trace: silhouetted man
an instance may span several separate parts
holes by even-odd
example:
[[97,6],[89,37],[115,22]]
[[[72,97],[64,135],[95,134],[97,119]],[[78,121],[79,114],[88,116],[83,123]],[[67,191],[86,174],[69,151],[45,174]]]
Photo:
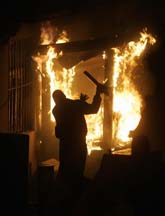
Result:
[[61,90],[55,90],[52,95],[55,102],[55,106],[52,111],[53,114],[56,121],[55,132],[56,137],[60,140],[59,161],[60,159],[59,175],[64,179],[73,183],[75,181],[80,180],[83,176],[87,154],[87,147],[86,143],[87,127],[84,115],[87,114],[94,114],[98,111],[100,106],[101,100],[100,94],[102,93],[100,87],[99,89],[99,85],[96,90],[96,93],[91,104],[87,103],[85,99],[89,98],[85,95],[81,94],[80,99],[76,100],[67,99],[65,95]]

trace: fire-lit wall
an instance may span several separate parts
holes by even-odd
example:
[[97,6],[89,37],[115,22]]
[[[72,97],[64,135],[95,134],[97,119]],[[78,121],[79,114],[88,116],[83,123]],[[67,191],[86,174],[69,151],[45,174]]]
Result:
[[[36,36],[35,32],[36,26],[30,25],[22,25],[22,26],[17,33],[13,36],[8,39],[10,40],[3,43],[5,44],[0,45],[0,95],[0,117],[1,121],[0,128],[0,132],[13,133],[17,132],[19,134],[23,133],[29,135],[29,171],[33,175],[36,171],[39,158],[39,146],[35,129],[30,128],[22,131],[11,131],[12,125],[8,125],[10,124],[10,117],[8,117],[12,114],[10,113],[9,108],[9,96],[11,96],[11,91],[9,91],[9,71],[11,71],[10,65],[9,52],[10,52],[9,45],[9,41],[11,40],[24,40],[29,42],[30,41],[31,46],[28,50],[34,51],[34,46],[33,46]],[[22,60],[18,59],[21,54],[21,50],[19,53],[15,53],[15,55],[13,51],[13,57],[12,61],[15,63],[13,63],[15,66],[17,61],[19,68],[15,69],[18,73],[17,72],[18,75],[21,70],[21,66],[23,65],[20,64]],[[35,107],[33,107],[34,113],[31,114],[33,115],[35,119]],[[16,102],[12,97],[13,102],[13,107]],[[32,61],[30,56],[30,59],[27,61]],[[22,85],[23,84],[25,84],[23,79]],[[13,90],[12,89],[10,85],[10,90]],[[17,117],[19,118],[19,112]],[[15,121],[16,121],[20,119],[15,119]],[[26,64],[25,62],[25,67],[27,67]],[[13,113],[12,113],[13,116],[15,114]],[[26,49],[25,46],[24,49]],[[14,80],[11,81],[14,82]],[[17,87],[20,88],[20,86]],[[26,58],[25,61],[26,63]]]

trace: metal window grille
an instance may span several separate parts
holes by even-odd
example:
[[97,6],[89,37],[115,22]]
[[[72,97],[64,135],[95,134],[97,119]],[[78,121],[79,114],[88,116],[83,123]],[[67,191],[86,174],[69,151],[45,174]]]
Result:
[[22,132],[33,129],[34,123],[33,115],[34,115],[32,91],[33,86],[32,79],[32,68],[31,57],[28,51],[29,42],[25,39],[12,39],[9,41],[8,52],[8,60],[9,64],[8,75],[8,107],[9,131],[12,132]]

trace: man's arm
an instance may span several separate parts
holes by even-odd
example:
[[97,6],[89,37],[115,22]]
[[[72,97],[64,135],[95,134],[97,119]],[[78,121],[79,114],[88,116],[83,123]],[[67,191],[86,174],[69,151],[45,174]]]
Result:
[[82,101],[81,106],[82,106],[82,110],[84,114],[94,114],[98,112],[101,102],[101,98],[100,94],[102,93],[99,86],[97,86],[96,90],[96,94],[94,95],[92,103],[90,104],[84,101]]

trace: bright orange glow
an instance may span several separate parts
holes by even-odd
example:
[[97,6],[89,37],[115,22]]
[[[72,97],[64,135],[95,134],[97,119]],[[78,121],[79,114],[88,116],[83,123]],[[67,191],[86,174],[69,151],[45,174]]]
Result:
[[64,43],[69,42],[69,39],[66,31],[64,29],[61,34],[59,36],[56,42],[56,44]]
[[[112,86],[113,92],[113,129],[112,134],[113,148],[114,150],[117,145],[121,146],[125,146],[131,142],[129,135],[130,130],[134,130],[138,124],[140,120],[141,116],[142,102],[142,97],[134,85],[131,78],[134,76],[134,69],[138,64],[138,60],[143,52],[146,48],[148,44],[154,44],[156,41],[154,37],[153,37],[145,31],[140,33],[140,37],[138,41],[132,41],[123,47],[119,48],[112,48],[114,52],[113,65],[114,63],[113,74],[113,82]],[[65,94],[68,98],[75,99],[79,98],[80,92],[74,93],[73,84],[75,79],[76,73],[76,66],[69,69],[59,67],[58,58],[64,53],[60,52],[61,53],[57,52],[55,46],[49,46],[47,52],[44,56],[39,55],[33,58],[37,63],[37,68],[41,75],[43,80],[45,77],[49,78],[50,90],[50,110],[48,114],[50,117],[50,121],[54,121],[52,114],[54,103],[52,96],[53,91],[57,89],[61,89]],[[104,107],[102,102],[100,109],[97,114],[85,116],[87,122],[88,130],[87,138],[88,154],[90,154],[92,150],[97,149],[101,149],[100,143],[103,139],[103,127]],[[42,27],[41,32],[41,44],[48,44],[52,43],[54,39],[48,34],[52,34],[51,27],[46,30]],[[63,31],[56,40],[55,43],[64,43],[69,41],[66,31]],[[106,56],[105,50],[103,54],[103,60]],[[42,106],[42,98],[41,102],[40,106]]]
[[[52,94],[54,90],[59,89],[60,89],[64,92],[67,97],[72,99],[76,99],[79,97],[80,93],[74,93],[73,95],[73,84],[76,73],[75,72],[75,66],[69,69],[64,68],[58,69],[56,71],[56,67],[57,59],[63,54],[62,52],[58,53],[56,51],[55,46],[49,46],[48,50],[46,54],[42,56],[39,53],[38,56],[32,58],[37,62],[37,68],[41,75],[42,73],[42,78],[46,77],[49,78],[50,82],[49,81],[50,87],[50,110],[48,114],[49,116],[50,114],[50,121],[54,121],[54,118],[51,112],[55,104],[52,98]],[[99,149],[101,148],[95,144],[102,139],[103,133],[102,123],[103,119],[103,107],[102,105],[97,114],[93,115],[89,115],[85,116],[87,123],[88,128],[87,141],[88,151],[89,155],[90,153],[93,149]],[[54,39],[52,38],[53,32],[49,24],[46,28],[42,27],[41,30],[41,44],[47,44],[53,43]],[[67,38],[67,32],[63,31],[59,36],[55,42],[56,44],[61,43],[65,43],[69,41],[69,38]],[[40,106],[42,106],[42,96],[40,99]],[[43,65],[45,65],[45,68],[43,68]]]
[[156,42],[155,38],[144,30],[144,31],[140,33],[140,37],[138,41],[131,41],[125,46],[121,48],[113,48],[114,52],[114,58],[113,81],[113,145],[115,146],[119,145],[120,146],[124,146],[128,144],[133,140],[129,136],[129,132],[137,127],[141,117],[142,101],[142,97],[136,88],[132,81],[132,77],[135,76],[134,71],[135,68],[138,64],[139,59],[141,55],[146,48],[148,44],[152,45]]

